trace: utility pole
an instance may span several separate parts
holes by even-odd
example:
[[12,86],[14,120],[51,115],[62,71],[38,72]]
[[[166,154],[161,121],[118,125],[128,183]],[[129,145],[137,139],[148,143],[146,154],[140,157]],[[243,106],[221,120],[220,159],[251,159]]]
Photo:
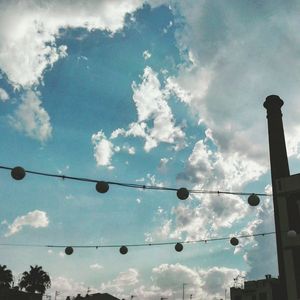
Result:
[[183,292],[182,299],[184,300],[185,298],[185,287],[187,284],[188,283],[183,283],[182,288]]
[[56,291],[55,292],[55,296],[54,300],[56,300],[58,295],[60,295],[60,292]]

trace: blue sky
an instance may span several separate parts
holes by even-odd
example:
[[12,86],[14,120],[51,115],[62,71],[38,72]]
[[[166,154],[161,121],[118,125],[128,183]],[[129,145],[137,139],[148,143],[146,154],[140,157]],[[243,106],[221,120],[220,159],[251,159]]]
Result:
[[[265,111],[262,104],[268,94],[278,94],[285,102],[283,109],[285,130],[291,170],[295,174],[299,168],[300,127],[297,123],[299,108],[297,96],[299,92],[299,4],[295,1],[233,1],[229,2],[209,1],[143,0],[127,1],[0,1],[0,145],[1,165],[12,167],[19,165],[30,170],[105,180],[196,189],[257,192],[271,192]],[[205,238],[274,231],[272,201],[266,196],[255,209],[248,206],[246,197],[233,196],[193,195],[186,201],[179,201],[174,192],[137,190],[114,186],[105,194],[96,193],[95,184],[28,175],[20,182],[14,181],[5,169],[0,174],[1,199],[0,220],[0,243],[20,243],[72,245],[119,244],[193,240]],[[11,268],[16,278],[32,264],[40,264],[52,277],[52,287],[48,294],[60,291],[60,298],[86,292],[88,287],[93,291],[107,292],[126,298],[133,294],[142,299],[151,300],[161,296],[179,300],[183,281],[187,283],[186,292],[197,297],[205,295],[207,299],[219,299],[233,283],[233,278],[240,274],[249,279],[261,278],[266,274],[278,275],[275,250],[275,236],[242,239],[235,249],[226,241],[186,245],[181,253],[175,252],[173,246],[130,248],[127,255],[121,256],[117,249],[76,249],[71,257],[64,255],[63,249],[0,247],[1,263]]]

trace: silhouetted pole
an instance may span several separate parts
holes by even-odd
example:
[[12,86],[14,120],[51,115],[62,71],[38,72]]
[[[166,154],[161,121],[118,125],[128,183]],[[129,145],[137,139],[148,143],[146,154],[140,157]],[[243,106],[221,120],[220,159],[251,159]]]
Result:
[[279,96],[275,95],[269,95],[263,105],[267,109],[268,128],[269,142],[269,146],[271,169],[271,173],[273,192],[273,196],[274,214],[276,234],[277,250],[279,277],[282,289],[282,299],[287,299],[286,275],[283,258],[282,241],[280,231],[280,225],[279,212],[276,193],[276,179],[284,177],[288,177],[290,174],[287,155],[284,133],[283,127],[281,107],[282,107],[284,103]]
[[183,283],[182,288],[183,286],[183,292],[182,299],[184,300],[185,298],[185,285],[187,285],[187,283]]

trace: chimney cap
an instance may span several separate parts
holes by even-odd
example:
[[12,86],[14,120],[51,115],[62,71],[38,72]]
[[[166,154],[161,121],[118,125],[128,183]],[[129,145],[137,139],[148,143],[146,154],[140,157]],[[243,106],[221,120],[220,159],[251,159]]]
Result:
[[271,95],[267,96],[265,101],[263,105],[267,110],[270,109],[278,108],[280,109],[283,105],[284,103],[282,99],[277,95]]

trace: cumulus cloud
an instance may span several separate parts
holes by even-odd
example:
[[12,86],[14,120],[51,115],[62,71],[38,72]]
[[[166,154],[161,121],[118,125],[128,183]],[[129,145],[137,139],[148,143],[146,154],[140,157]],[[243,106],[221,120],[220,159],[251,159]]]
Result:
[[40,93],[29,90],[21,97],[21,102],[15,111],[13,115],[9,116],[9,124],[18,131],[23,132],[30,137],[39,141],[44,142],[51,137],[52,133],[52,127],[50,122],[50,118],[46,110],[41,106]]
[[19,216],[14,220],[12,224],[8,225],[8,232],[4,235],[7,237],[15,234],[19,232],[23,229],[24,226],[27,226],[35,228],[44,228],[48,226],[49,224],[49,220],[46,212],[38,210],[33,210],[35,211],[30,212],[25,215],[21,216]]
[[182,282],[189,283],[186,287],[186,295],[193,294],[193,298],[196,298],[200,296],[207,299],[218,299],[222,298],[224,294],[224,290],[229,288],[232,283],[232,279],[240,273],[240,271],[236,269],[232,269],[224,267],[214,267],[207,269],[202,269],[190,268],[178,263],[176,264],[163,264],[153,269],[153,280],[156,286],[165,291],[170,291],[172,296],[174,296],[182,293],[182,286],[177,283]]
[[139,271],[133,268],[129,268],[128,270],[124,272],[120,272],[118,276],[114,279],[113,280],[106,283],[102,283],[101,286],[101,290],[112,290],[116,292],[117,293],[123,293],[125,289],[125,288],[135,286],[139,281]]
[[176,126],[174,117],[168,102],[169,94],[168,90],[163,88],[158,78],[158,75],[151,67],[147,66],[144,70],[142,77],[142,82],[139,84],[135,82],[132,83],[133,95],[133,100],[136,107],[138,120],[130,124],[128,130],[121,128],[116,129],[112,134],[110,138],[117,138],[119,135],[128,136],[140,137],[145,139],[144,149],[147,152],[156,147],[162,142],[166,143],[173,144],[175,150],[182,149],[185,145],[185,134],[180,126]]
[[[148,278],[142,277],[137,269],[131,268],[118,274],[115,279],[102,283],[99,288],[92,287],[89,289],[93,292],[104,291],[110,293],[115,296],[120,298],[130,298],[130,295],[136,295],[139,299],[154,300],[159,296],[175,299],[182,297],[182,282],[188,283],[185,288],[186,297],[192,294],[195,299],[199,298],[200,296],[209,300],[213,300],[222,298],[224,294],[224,290],[229,288],[232,284],[233,278],[239,274],[244,276],[245,272],[225,267],[213,267],[205,269],[191,268],[181,264],[177,263],[175,264],[162,264],[153,268]],[[87,285],[83,282],[77,282],[72,279],[61,276],[51,278],[52,284],[51,291],[60,290],[63,296],[71,295],[75,295],[79,293],[84,294],[87,290]]]
[[113,167],[111,163],[111,160],[114,153],[114,147],[111,141],[107,139],[103,131],[99,131],[98,133],[94,134],[93,134],[91,139],[94,146],[94,156],[96,160],[98,166],[104,166],[109,168],[112,169]]
[[0,87],[0,100],[3,102],[7,101],[9,99],[9,95],[8,94],[4,89]]
[[103,269],[103,266],[97,263],[93,264],[89,266],[91,268],[89,269],[95,270],[99,270]]
[[176,36],[179,48],[186,59],[186,64],[182,66],[175,80],[177,84],[191,96],[188,102],[193,112],[197,112],[200,119],[211,131],[212,135],[222,154],[226,153],[244,155],[249,160],[258,162],[267,169],[268,165],[267,129],[266,128],[265,111],[262,105],[266,96],[270,94],[279,94],[288,104],[282,109],[289,117],[285,119],[288,148],[293,147],[294,151],[288,151],[291,155],[299,152],[300,131],[298,122],[299,108],[298,102],[299,88],[296,78],[300,75],[298,52],[300,40],[296,30],[300,25],[299,16],[299,6],[293,1],[288,8],[280,9],[280,3],[271,2],[259,3],[255,2],[235,3],[217,3],[209,1],[189,1],[177,1],[172,10],[177,18],[184,19],[183,27],[176,28]]
[[[254,237],[241,249],[243,254],[244,259],[249,266],[249,270],[247,273],[247,277],[250,279],[260,278],[264,278],[265,274],[272,274],[274,277],[278,275],[277,262],[276,240],[275,235],[269,235],[264,237],[260,236]],[[271,199],[267,197],[263,202],[258,211],[254,220],[248,224],[247,228],[243,230],[248,234],[267,232],[271,232],[275,231],[274,224],[274,214],[273,205]]]
[[224,291],[230,289],[228,288],[232,286],[233,278],[237,277],[237,275],[243,275],[246,273],[237,269],[233,269],[224,267],[213,267],[207,270],[200,270],[199,275],[203,278],[204,284],[202,285],[202,289],[208,296],[208,298],[220,299],[224,296]]
[[[157,299],[157,296],[177,299],[182,297],[182,283],[188,283],[185,288],[185,292],[187,297],[192,294],[195,299],[202,297],[209,300],[213,300],[222,298],[224,294],[224,290],[230,287],[234,278],[239,274],[245,274],[239,271],[240,270],[223,267],[214,267],[207,269],[190,268],[178,263],[175,264],[162,264],[152,269],[151,275],[146,284],[141,277],[137,281],[136,272],[124,272],[126,279],[122,281],[120,287],[114,283],[118,282],[119,274],[118,277],[107,284],[103,284],[102,287],[108,288],[110,292],[120,298],[127,298],[131,295],[136,295],[139,299],[152,300]],[[124,282],[130,283],[127,289]],[[128,281],[128,277],[132,278]]]
[[84,28],[88,30],[106,30],[112,34],[123,28],[126,14],[134,12],[137,8],[141,6],[143,1],[139,0],[129,1],[108,1],[110,0],[98,1],[94,0],[87,2],[77,1],[52,1],[46,4],[36,0],[24,1],[12,0],[14,1],[1,1],[0,6],[0,68],[7,76],[10,82],[17,88],[21,86],[28,87],[40,83],[43,77],[44,72],[54,64],[59,59],[66,56],[67,47],[64,45],[56,45],[56,39],[60,33],[60,29],[69,28]]
[[[210,235],[215,234],[222,228],[230,228],[250,212],[249,207],[246,200],[236,195],[226,195],[222,194],[218,195],[206,194],[194,194],[190,196],[194,199],[193,203],[188,201],[173,207],[170,214],[162,216],[159,227],[153,231],[151,237],[154,239],[174,238],[179,239],[199,239],[206,238]],[[191,185],[194,189],[198,189],[220,191],[242,191],[245,185],[258,179],[265,170],[263,166],[261,166],[255,162],[248,160],[242,155],[235,153],[232,155],[227,154],[223,155],[218,151],[211,151],[207,140],[199,140],[195,144],[193,149],[185,165],[185,170],[177,175],[178,182],[182,185]]]
[[[88,289],[88,286],[83,282],[78,282],[70,278],[68,278],[63,276],[60,276],[56,277],[51,277],[51,286],[50,291],[54,293],[56,292],[54,291],[60,291],[60,296],[64,296],[64,297],[73,295],[82,294],[82,295],[86,293]],[[93,290],[95,289],[90,289]]]

